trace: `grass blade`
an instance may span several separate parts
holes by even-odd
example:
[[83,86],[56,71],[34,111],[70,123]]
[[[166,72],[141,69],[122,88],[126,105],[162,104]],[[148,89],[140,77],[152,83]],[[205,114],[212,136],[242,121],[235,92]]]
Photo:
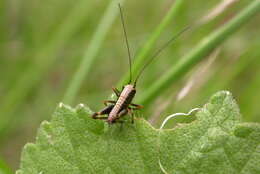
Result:
[[7,164],[1,159],[0,160],[0,174],[13,174],[12,170],[11,170]]
[[253,0],[248,6],[229,22],[219,29],[203,39],[189,54],[180,59],[180,61],[167,72],[153,85],[144,93],[139,100],[139,103],[146,105],[150,104],[154,99],[175,82],[178,80],[199,62],[205,58],[211,51],[222,43],[226,39],[232,34],[236,31],[251,18],[255,15],[260,11],[260,0]]
[[86,0],[80,0],[73,10],[69,13],[68,18],[64,18],[64,23],[60,26],[58,31],[56,33],[53,38],[50,38],[50,41],[42,46],[42,48],[36,51],[34,57],[33,61],[26,71],[21,75],[17,79],[17,81],[13,87],[5,96],[2,100],[3,100],[0,110],[0,137],[6,131],[11,123],[10,122],[13,118],[14,114],[13,114],[17,107],[25,101],[31,90],[39,84],[41,80],[48,71],[53,64],[57,57],[55,55],[56,53],[71,37],[82,25],[84,23],[81,21],[85,20],[88,13],[88,6]]
[[[133,77],[134,77],[144,64],[148,55],[153,49],[155,44],[165,29],[173,20],[173,18],[175,18],[179,11],[179,10],[184,2],[183,0],[176,0],[172,5],[169,11],[155,30],[152,34],[151,36],[144,46],[140,51],[136,57],[132,68]],[[125,84],[129,81],[129,73],[126,73],[118,84],[118,86],[121,86]]]
[[[88,75],[98,53],[105,38],[105,37],[114,21],[118,13],[117,5],[118,1],[113,0],[109,5],[103,17],[100,22],[94,35],[90,43],[88,48],[83,56],[80,64],[78,69],[73,76],[73,78],[67,90],[63,99],[64,103],[69,103],[73,102],[73,101],[76,96],[77,92],[78,92],[83,81]],[[121,0],[122,4],[124,0]]]

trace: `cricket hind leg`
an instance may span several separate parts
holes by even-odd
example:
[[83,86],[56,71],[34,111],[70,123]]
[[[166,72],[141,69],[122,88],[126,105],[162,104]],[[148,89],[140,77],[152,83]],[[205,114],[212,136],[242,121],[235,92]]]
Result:
[[118,117],[115,121],[115,122],[120,123],[124,123],[125,121],[119,119],[122,117],[128,114],[131,115],[131,123],[134,123],[134,116],[132,111],[131,108],[127,107],[129,108],[126,108],[120,111],[118,115]]
[[94,119],[107,119],[107,116],[101,117],[99,116],[98,118],[98,115],[105,115],[110,113],[114,106],[115,105],[108,105],[108,106],[101,110],[101,111],[93,113],[91,117]]
[[126,115],[127,113],[128,115],[128,109],[127,108],[122,110],[121,110],[118,115],[117,119],[113,122],[116,123],[120,123],[120,130],[124,129],[123,128],[123,124],[125,121],[124,120],[120,120],[120,118]]
[[123,109],[119,112],[118,117],[119,118],[124,116],[128,113],[128,109]]
[[124,109],[122,109],[118,114],[116,119],[115,119],[111,122],[108,123],[122,123],[125,121],[119,119],[124,116],[128,113],[128,109],[126,108]]

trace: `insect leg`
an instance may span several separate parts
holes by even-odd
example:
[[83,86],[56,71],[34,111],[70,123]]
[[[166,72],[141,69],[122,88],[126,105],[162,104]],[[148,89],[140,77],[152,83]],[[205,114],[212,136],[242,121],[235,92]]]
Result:
[[122,110],[118,113],[117,118],[113,121],[119,123],[124,123],[124,121],[123,120],[119,120],[119,119],[128,113],[128,109],[124,109]]
[[[117,119],[121,118],[122,117],[127,114],[131,115],[131,120],[132,118],[131,122],[134,123],[134,116],[131,108],[128,107],[128,108],[121,110],[118,115]],[[116,120],[116,122],[124,122],[121,120]]]
[[118,119],[119,118],[127,114],[128,113],[128,109],[124,109],[120,111],[118,115]]
[[109,114],[113,108],[114,106],[115,105],[110,105],[106,107],[105,108],[98,112],[94,112],[96,113],[92,114],[92,118],[95,119],[105,119],[108,117],[97,117],[98,115],[102,115]]
[[101,116],[97,117],[93,118],[94,119],[105,120],[109,117],[105,116]]
[[128,107],[134,110],[142,109],[144,107],[141,105],[131,103],[130,105],[134,107],[132,108],[133,107]]
[[[131,103],[129,107],[128,105],[128,108],[131,114],[132,123],[134,123],[134,115],[132,111],[133,110],[138,110],[143,108],[143,106],[136,104]],[[132,106],[132,107],[131,108],[131,106]]]
[[110,100],[106,100],[103,102],[106,107],[108,104],[109,103],[115,104],[116,102],[117,101]]
[[118,97],[119,97],[121,93],[118,89],[113,87],[112,89],[116,95]]

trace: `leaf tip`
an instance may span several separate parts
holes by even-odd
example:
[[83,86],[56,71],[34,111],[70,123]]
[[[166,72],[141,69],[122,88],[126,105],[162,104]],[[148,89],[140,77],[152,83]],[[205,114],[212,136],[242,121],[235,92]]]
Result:
[[68,111],[73,112],[76,110],[70,106],[65,104],[61,102],[58,104],[58,108],[57,106],[56,111],[58,111],[58,112],[62,110],[63,110],[66,111],[64,110]]
[[26,152],[32,153],[36,151],[38,150],[36,150],[37,148],[36,144],[32,143],[28,143],[26,144],[25,145],[23,151]]
[[215,94],[211,97],[210,101],[214,101],[212,102],[222,100],[227,97],[229,97],[233,98],[232,94],[228,91],[224,90],[222,91],[220,91]]
[[81,103],[80,104],[76,106],[76,112],[79,113],[83,113],[81,112],[86,113],[90,115],[93,114],[93,111],[87,106]]
[[81,102],[78,106],[78,107],[83,108],[84,106],[83,102],[82,104]]

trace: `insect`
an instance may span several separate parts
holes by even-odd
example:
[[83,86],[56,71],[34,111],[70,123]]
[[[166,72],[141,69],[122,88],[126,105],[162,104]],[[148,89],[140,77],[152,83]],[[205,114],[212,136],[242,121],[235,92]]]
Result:
[[[101,119],[105,120],[110,124],[112,124],[118,122],[123,122],[119,119],[127,114],[131,115],[132,120],[132,124],[134,121],[133,110],[138,110],[142,108],[143,108],[143,106],[136,104],[132,103],[133,98],[135,97],[136,91],[136,85],[139,78],[145,69],[154,59],[156,57],[161,53],[164,48],[165,48],[172,42],[181,34],[189,28],[187,27],[185,28],[178,33],[161,47],[146,63],[141,70],[137,76],[133,84],[132,83],[132,65],[131,58],[130,49],[127,36],[122,9],[120,4],[118,4],[122,26],[123,28],[126,45],[127,50],[128,54],[129,66],[130,79],[128,83],[124,85],[122,91],[120,91],[116,88],[112,88],[117,97],[117,101],[111,100],[105,100],[104,103],[106,107],[101,110],[102,111],[96,112],[92,115],[93,120],[94,119]],[[108,115],[106,116],[100,116],[102,115]]]

